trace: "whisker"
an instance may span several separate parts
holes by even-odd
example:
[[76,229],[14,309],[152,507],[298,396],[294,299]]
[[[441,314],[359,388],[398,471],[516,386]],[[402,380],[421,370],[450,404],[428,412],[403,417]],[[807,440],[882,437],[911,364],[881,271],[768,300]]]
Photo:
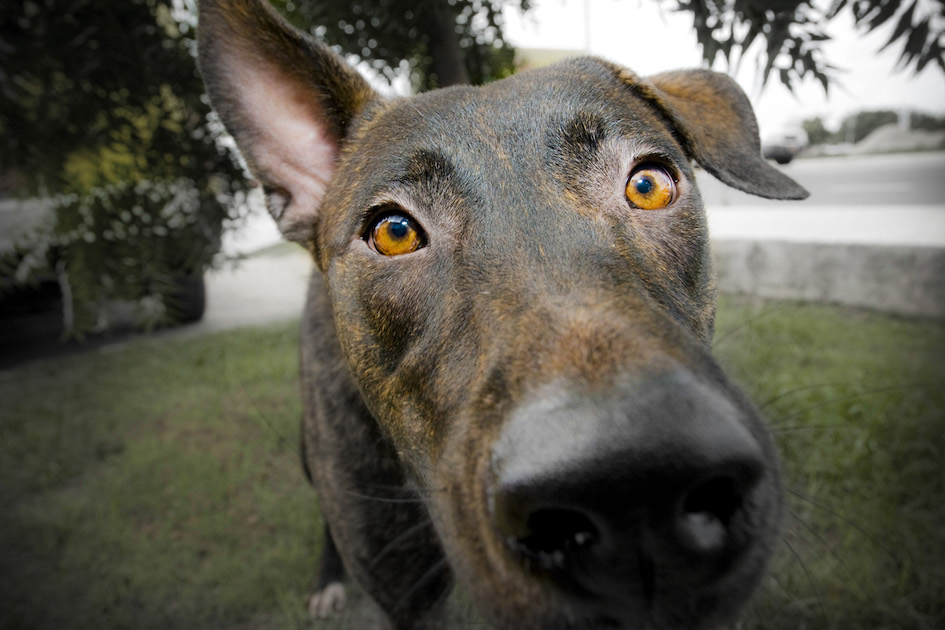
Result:
[[374,489],[380,491],[388,491],[390,494],[386,496],[379,494],[372,495],[350,489],[344,489],[343,492],[349,496],[365,500],[378,502],[399,504],[422,503],[424,497],[429,497],[443,492],[443,489],[435,488],[418,488],[410,486],[396,485],[391,485],[387,486],[378,484],[374,486]]
[[854,521],[840,514],[824,505],[805,495],[786,486],[785,491],[798,499],[816,507],[829,515],[860,533],[868,540],[878,548],[885,552],[894,561],[897,566],[901,565],[899,558],[893,551],[883,545],[880,541],[880,537],[868,532]]
[[396,611],[404,606],[409,602],[413,595],[419,591],[439,575],[444,572],[449,570],[449,566],[446,559],[442,559],[431,566],[401,597],[399,601],[393,607],[392,612]]
[[776,312],[788,309],[790,305],[786,304],[781,304],[777,306],[771,306],[769,302],[759,312],[747,318],[731,329],[720,335],[716,336],[713,342],[713,348],[717,348],[722,345],[732,337],[749,328],[751,324]]
[[368,566],[371,569],[375,568],[382,559],[391,551],[397,548],[403,542],[416,535],[425,531],[432,526],[429,518],[424,520],[404,530],[391,540],[383,547],[376,554]]
[[255,416],[265,424],[270,433],[277,438],[280,448],[285,449],[288,442],[287,437],[277,430],[267,414],[263,413],[256,400],[247,394],[251,404],[256,413]]
[[773,428],[769,431],[773,434],[781,434],[805,431],[824,431],[831,430],[858,431],[863,429],[860,427],[851,425],[829,424],[821,425],[797,425]]
[[926,388],[932,385],[923,383],[924,384],[910,384],[890,386],[872,389],[843,396],[815,404],[786,415],[775,418],[770,421],[772,425],[797,418],[809,412],[828,407],[837,404],[870,396],[880,395],[885,393]]
[[784,391],[759,404],[758,408],[763,410],[777,402],[793,395],[823,388],[834,387],[852,387],[853,384],[846,382],[827,382],[801,386]]
[[821,597],[819,596],[818,591],[812,576],[809,571],[807,566],[802,557],[786,539],[782,537],[783,544],[788,548],[799,564],[811,589],[811,596],[816,603],[820,616],[826,627],[828,617],[824,603]]
[[382,503],[401,504],[414,504],[423,503],[419,497],[387,497],[374,495],[370,495],[352,490],[346,489],[343,491],[346,495],[364,500]]
[[844,573],[853,581],[856,581],[856,577],[853,572],[845,562],[842,557],[831,543],[827,541],[825,537],[818,532],[798,514],[791,512],[793,519],[798,523],[826,550],[836,559],[838,565],[844,569]]

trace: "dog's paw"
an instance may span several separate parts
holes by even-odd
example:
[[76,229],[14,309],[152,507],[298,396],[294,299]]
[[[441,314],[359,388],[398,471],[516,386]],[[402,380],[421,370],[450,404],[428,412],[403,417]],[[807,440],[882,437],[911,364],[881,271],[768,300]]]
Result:
[[318,619],[324,619],[329,617],[336,613],[340,612],[346,607],[347,599],[344,585],[339,582],[332,582],[312,595],[308,603],[308,610],[311,616]]

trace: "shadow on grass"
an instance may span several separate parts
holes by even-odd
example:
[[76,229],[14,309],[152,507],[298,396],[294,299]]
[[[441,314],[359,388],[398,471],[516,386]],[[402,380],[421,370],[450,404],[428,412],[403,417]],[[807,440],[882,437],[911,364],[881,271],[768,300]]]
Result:
[[[370,628],[377,621],[364,597],[349,618],[320,623],[308,619],[304,605],[313,581],[320,533],[317,499],[302,475],[297,452],[300,413],[297,370],[297,324],[184,340],[147,341],[31,365],[0,375],[0,606],[0,630],[43,628],[212,628],[216,629],[285,628]],[[721,361],[765,408],[784,454],[789,493],[783,540],[770,577],[738,628],[937,628],[945,626],[945,367],[945,324],[824,307],[727,299],[721,302],[716,351]],[[476,622],[462,603],[456,607],[457,627]]]

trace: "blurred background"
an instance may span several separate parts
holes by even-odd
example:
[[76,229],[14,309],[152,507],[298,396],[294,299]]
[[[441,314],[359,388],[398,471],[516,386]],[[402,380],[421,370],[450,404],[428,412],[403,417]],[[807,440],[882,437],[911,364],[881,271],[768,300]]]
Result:
[[[945,64],[942,51],[945,8],[933,0],[786,1],[736,0],[693,2],[682,0],[369,0],[345,2],[274,1],[290,20],[332,44],[388,94],[404,94],[457,83],[481,83],[570,56],[592,53],[623,64],[644,75],[681,67],[708,67],[734,75],[755,104],[766,156],[784,166],[813,193],[808,203],[787,208],[761,203],[708,182],[704,190],[716,240],[738,244],[717,246],[724,288],[776,296],[816,297],[920,313],[942,313],[942,288],[927,271],[941,272],[941,254],[923,250],[920,260],[900,266],[914,252],[874,250],[884,266],[896,263],[899,274],[912,278],[917,265],[926,272],[908,290],[910,301],[897,294],[865,300],[836,285],[841,278],[799,278],[790,259],[765,275],[758,274],[771,242],[945,248]],[[277,242],[279,236],[249,184],[232,144],[208,106],[194,62],[195,0],[10,0],[0,11],[0,311],[7,324],[3,342],[24,352],[31,334],[79,341],[115,330],[145,329],[198,321],[207,313],[207,271],[233,268],[225,263]],[[846,277],[862,277],[863,252],[857,249],[855,267],[839,272]],[[727,263],[754,252],[754,269]],[[812,294],[784,284],[820,284]],[[801,261],[820,254],[803,249]]]
[[[0,4],[0,506],[0,629],[189,628],[212,630],[377,628],[377,618],[360,618],[356,594],[353,616],[317,622],[306,613],[322,535],[316,500],[299,467],[298,320],[312,264],[306,252],[280,240],[225,131],[209,107],[194,60],[197,17],[195,0],[3,0]],[[776,630],[872,628],[938,630],[945,627],[945,185],[945,2],[930,0],[272,0],[290,21],[332,45],[388,95],[406,94],[459,83],[482,83],[568,56],[597,54],[646,75],[681,67],[708,67],[735,76],[757,109],[764,155],[812,192],[804,202],[769,202],[731,190],[699,171],[721,291],[713,353],[769,418],[782,455],[787,497],[784,531],[769,577],[737,628]],[[476,624],[475,613],[460,605],[453,628]]]

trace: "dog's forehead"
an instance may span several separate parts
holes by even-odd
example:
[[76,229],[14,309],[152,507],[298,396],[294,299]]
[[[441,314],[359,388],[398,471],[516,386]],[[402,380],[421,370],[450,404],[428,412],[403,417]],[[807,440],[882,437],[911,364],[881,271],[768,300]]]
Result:
[[583,58],[520,73],[481,87],[461,86],[434,91],[407,98],[376,102],[365,114],[348,143],[347,155],[339,181],[347,194],[357,196],[340,205],[348,211],[374,204],[394,185],[420,180],[440,179],[447,172],[488,196],[496,193],[497,182],[515,183],[521,195],[551,178],[572,177],[583,167],[590,167],[592,154],[600,147],[619,145],[635,155],[658,155],[685,168],[688,160],[669,123],[656,109],[610,69],[592,58]]
[[653,105],[642,98],[608,69],[591,59],[576,59],[551,66],[522,72],[508,78],[479,87],[459,87],[439,90],[391,102],[381,109],[371,126],[375,140],[396,138],[405,150],[412,144],[452,146],[467,154],[487,154],[500,149],[514,153],[521,153],[547,144],[576,120],[593,121],[603,128],[621,129],[641,142],[672,145],[668,125]]
[[[521,73],[481,87],[460,86],[373,104],[356,124],[331,189],[321,225],[326,255],[345,250],[352,234],[362,229],[363,218],[373,207],[398,206],[429,209],[434,212],[454,207],[453,202],[476,205],[478,212],[463,216],[462,222],[515,221],[508,209],[517,206],[537,207],[555,203],[549,191],[588,179],[597,180],[601,168],[627,168],[634,158],[653,156],[678,164],[680,171],[688,171],[688,160],[671,127],[654,106],[598,61],[586,58]],[[599,161],[603,158],[616,158],[610,167]],[[623,176],[615,172],[614,183]]]

